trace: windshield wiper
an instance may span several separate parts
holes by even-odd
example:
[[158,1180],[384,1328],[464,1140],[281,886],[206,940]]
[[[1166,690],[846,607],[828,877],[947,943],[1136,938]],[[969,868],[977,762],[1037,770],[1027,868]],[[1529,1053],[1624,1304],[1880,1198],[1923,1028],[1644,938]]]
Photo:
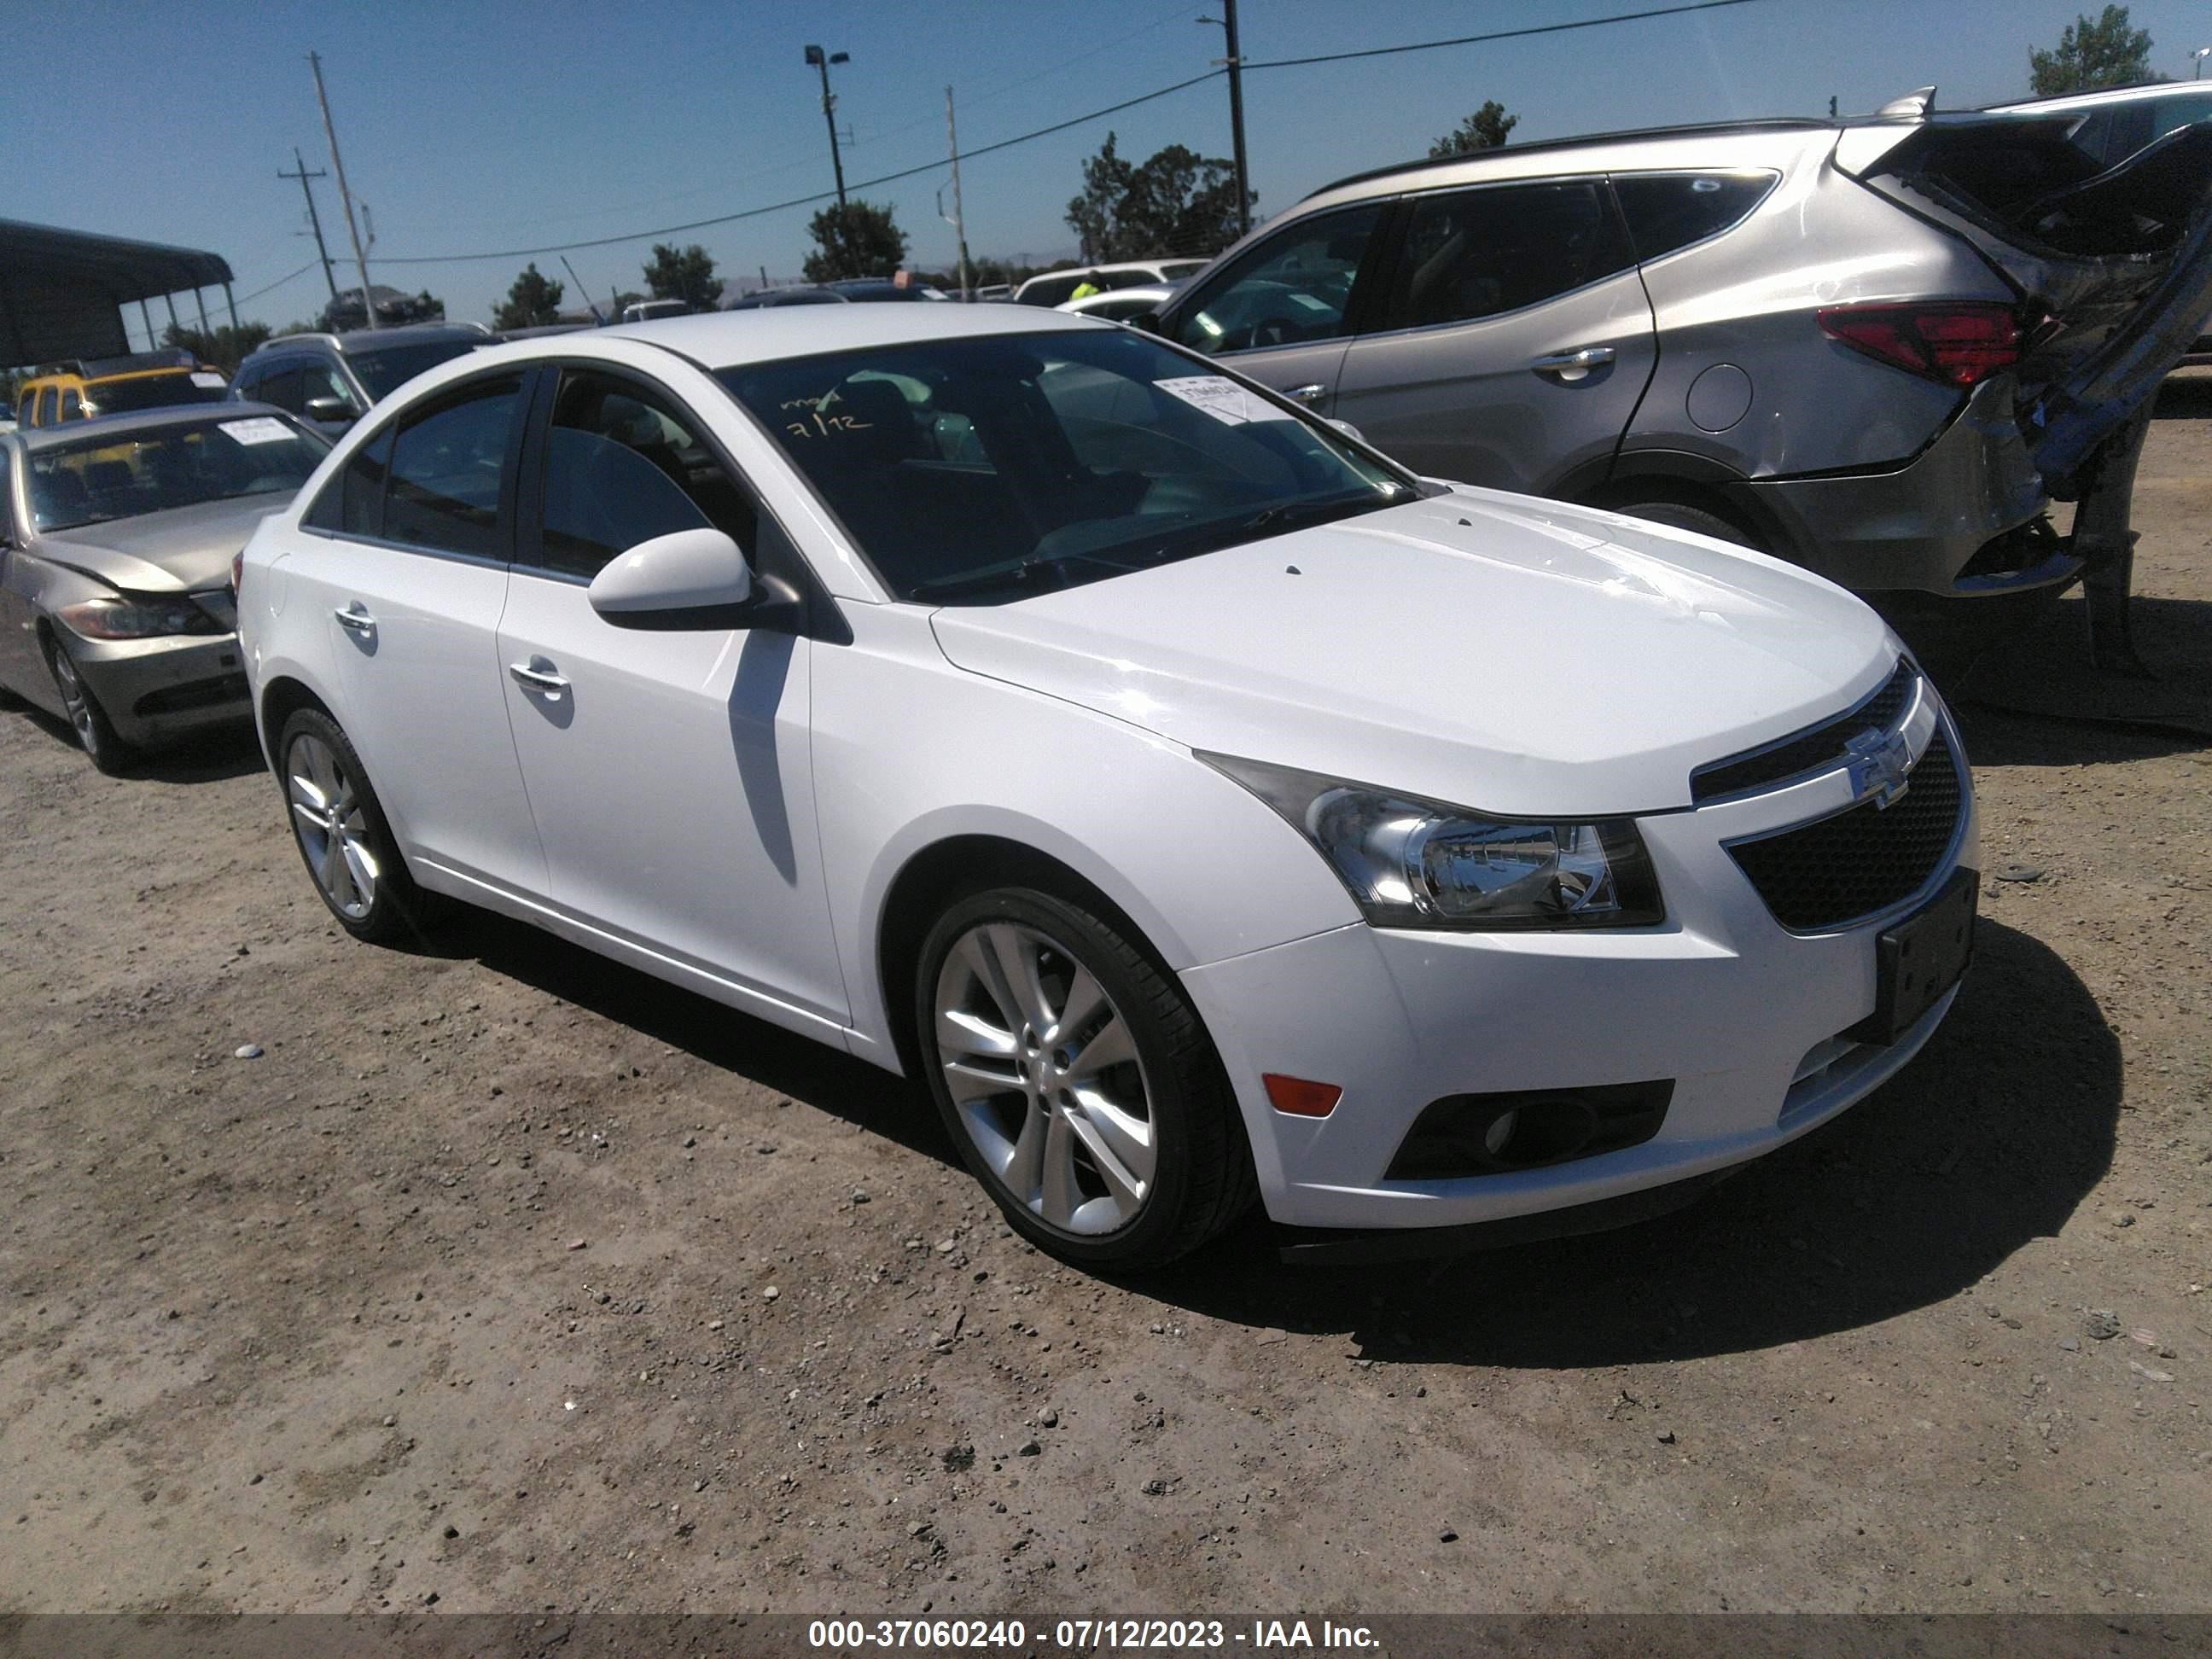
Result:
[[1027,557],[1009,567],[979,570],[914,584],[908,589],[909,597],[916,600],[925,597],[987,590],[998,586],[1028,586],[1039,571],[1060,568],[1074,562],[1094,563],[1115,571],[1127,571],[1128,566],[1086,554],[1071,553]]
[[1240,534],[1278,533],[1296,525],[1318,523],[1401,503],[1398,492],[1386,497],[1371,491],[1362,491],[1356,495],[1276,504],[1262,509],[1243,520],[1237,527]]

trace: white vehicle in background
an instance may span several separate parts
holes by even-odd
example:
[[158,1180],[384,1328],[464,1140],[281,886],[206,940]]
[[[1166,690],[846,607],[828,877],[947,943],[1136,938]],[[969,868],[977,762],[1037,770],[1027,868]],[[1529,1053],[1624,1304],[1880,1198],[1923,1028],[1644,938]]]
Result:
[[1153,315],[1179,290],[1180,283],[1159,283],[1112,289],[1060,303],[1055,309],[1073,314],[1090,316],[1106,320],[1129,323]]
[[1016,287],[1012,295],[1014,303],[1042,307],[1057,307],[1077,295],[1077,291],[1086,285],[1103,291],[1146,284],[1175,284],[1205,269],[1209,262],[1202,258],[1168,258],[1074,266],[1033,276]]
[[620,319],[624,325],[661,319],[690,314],[692,307],[681,299],[657,299],[633,302],[623,307]]
[[1951,1007],[1971,939],[1978,861],[1967,766],[1942,701],[1873,612],[1837,586],[1762,555],[1602,512],[1419,479],[1289,402],[1146,333],[1031,308],[813,306],[495,346],[426,374],[362,423],[241,556],[239,619],[255,710],[305,865],[332,915],[364,940],[406,938],[439,898],[481,904],[927,1085],[967,1163],[1024,1237],[1076,1263],[1143,1268],[1204,1244],[1257,1198],[1314,1253],[1389,1253],[1595,1228],[1656,1213],[1837,1115],[1905,1064]]

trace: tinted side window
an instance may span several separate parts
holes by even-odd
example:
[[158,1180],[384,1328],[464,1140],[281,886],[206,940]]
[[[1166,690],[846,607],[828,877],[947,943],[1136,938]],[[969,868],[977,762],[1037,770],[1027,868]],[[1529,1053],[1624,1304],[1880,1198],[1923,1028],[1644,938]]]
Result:
[[1778,175],[1760,173],[1614,175],[1613,188],[1627,222],[1639,259],[1648,261],[1729,228],[1743,220],[1772,189]]
[[392,429],[389,426],[363,446],[339,475],[326,484],[302,521],[308,527],[349,535],[372,538],[380,535],[383,500],[393,440]]
[[658,536],[703,526],[722,529],[750,553],[754,544],[755,511],[748,495],[732,481],[699,435],[696,418],[678,404],[632,380],[586,371],[568,371],[556,394],[546,442],[541,565],[554,571],[589,579],[617,553]]
[[2195,94],[2158,100],[2154,106],[2151,137],[2159,137],[2184,125],[2212,118],[2212,90],[2200,94]]
[[320,362],[311,362],[301,366],[299,375],[300,411],[304,412],[308,402],[323,398],[337,398],[349,407],[356,407],[356,400],[330,364]]
[[1381,216],[1379,204],[1315,216],[1285,229],[1244,254],[1203,290],[1194,307],[1182,310],[1175,335],[1180,344],[1209,354],[1331,338],[1342,333],[1354,281]]
[[500,512],[501,479],[520,403],[520,375],[512,375],[471,385],[410,416],[398,429],[381,527],[382,538],[435,550],[504,561],[508,552]]
[[7,447],[0,444],[0,538],[13,538],[15,521],[13,505],[12,453]]
[[1508,185],[1443,193],[1416,199],[1410,207],[1381,327],[1395,330],[1468,321],[1522,309],[1630,268],[1635,261],[1600,182],[1573,182]]
[[80,396],[73,388],[62,392],[60,416],[63,421],[82,418],[83,411]]
[[40,395],[38,424],[43,427],[56,424],[58,407],[58,389],[52,386],[43,389]]
[[267,374],[259,382],[256,398],[295,414],[302,411],[301,371],[296,368],[283,368]]

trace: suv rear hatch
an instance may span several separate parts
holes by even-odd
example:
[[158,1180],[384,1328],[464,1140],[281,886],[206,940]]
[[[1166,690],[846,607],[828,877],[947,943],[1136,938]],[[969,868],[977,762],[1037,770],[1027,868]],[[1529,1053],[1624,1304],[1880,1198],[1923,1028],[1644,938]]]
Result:
[[1886,146],[1879,132],[1863,129],[1838,147],[1838,165],[1906,210],[1966,238],[2021,293],[2025,337],[2018,373],[2021,419],[2035,464],[2055,496],[2075,495],[2079,472],[2102,440],[2130,419],[2191,348],[2212,309],[2212,122],[2181,127],[2106,169],[2072,140],[2085,119],[2079,112],[2044,115],[1933,115]]

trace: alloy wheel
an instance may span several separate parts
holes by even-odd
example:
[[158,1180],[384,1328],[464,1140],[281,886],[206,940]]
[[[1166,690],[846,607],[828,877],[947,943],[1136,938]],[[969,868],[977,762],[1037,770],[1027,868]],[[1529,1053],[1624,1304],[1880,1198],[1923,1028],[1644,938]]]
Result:
[[368,915],[375,901],[380,872],[359,792],[333,748],[312,732],[295,738],[286,760],[287,791],[297,836],[312,872],[332,908],[356,921]]
[[58,643],[51,647],[52,669],[72,726],[87,752],[97,755],[100,748],[100,738],[89,696],[69,655]]
[[1151,1092],[1130,1028],[1096,976],[1066,947],[1031,926],[998,920],[971,927],[957,939],[939,969],[934,1000],[935,1036],[940,1064],[960,1124],[990,1171],[1018,1202],[1052,1227],[1070,1234],[1095,1237],[1117,1232],[1137,1219],[1155,1187],[1158,1146]]

